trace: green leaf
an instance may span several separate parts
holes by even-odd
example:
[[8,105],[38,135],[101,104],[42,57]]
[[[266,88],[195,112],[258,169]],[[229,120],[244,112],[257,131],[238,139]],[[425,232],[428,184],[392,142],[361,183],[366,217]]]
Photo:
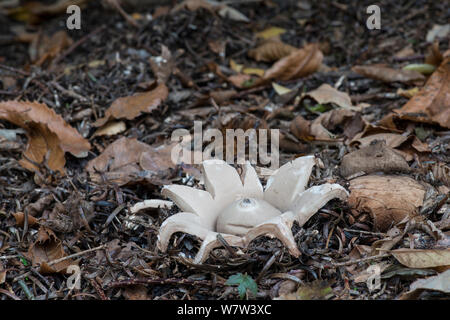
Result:
[[243,299],[244,298],[247,291],[247,289],[255,295],[257,294],[258,290],[257,284],[256,283],[249,275],[240,273],[237,273],[237,274],[230,276],[226,282],[227,285],[238,285],[238,291],[241,299]]
[[428,64],[410,64],[404,67],[403,66],[403,70],[409,70],[416,71],[425,75],[430,74],[434,72],[436,68],[434,65]]
[[324,105],[320,104],[317,104],[313,106],[307,105],[306,104],[306,109],[313,113],[322,113],[327,111],[331,109],[330,108]]

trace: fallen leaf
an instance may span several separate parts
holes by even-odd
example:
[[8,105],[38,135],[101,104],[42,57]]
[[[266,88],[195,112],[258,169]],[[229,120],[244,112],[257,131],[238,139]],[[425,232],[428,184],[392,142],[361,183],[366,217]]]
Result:
[[344,127],[347,121],[351,120],[355,116],[355,112],[347,109],[335,109],[329,111],[322,114],[311,122],[310,131],[311,136],[315,137],[315,139],[326,140],[335,139],[337,136],[328,130],[333,130],[340,126]]
[[122,137],[108,146],[100,156],[88,162],[86,169],[89,173],[93,181],[97,183],[103,183],[107,181],[111,183],[116,183],[119,185],[123,185],[134,182],[146,180],[153,184],[164,184],[164,178],[170,175],[170,169],[175,167],[171,159],[171,153],[172,145],[163,145],[156,148],[133,139]]
[[62,30],[55,33],[51,37],[44,35],[41,37],[37,36],[32,42],[30,46],[30,51],[35,53],[36,57],[30,54],[32,60],[34,64],[38,66],[42,66],[45,62],[49,62],[58,56],[62,51],[68,47],[73,44],[73,40],[69,36],[66,31]]
[[115,135],[119,133],[124,132],[126,129],[126,125],[124,121],[111,121],[97,130],[96,131],[93,135],[92,137],[99,136],[108,136]]
[[91,147],[88,141],[83,138],[76,130],[66,123],[60,115],[56,114],[54,110],[49,108],[44,104],[33,102],[5,101],[0,103],[0,118],[8,121],[26,130],[28,139],[27,149],[23,154],[23,159],[19,161],[23,167],[34,171],[38,169],[30,160],[36,163],[42,163],[46,158],[48,167],[53,170],[63,173],[65,162],[64,153],[69,152],[79,158],[87,156],[87,152]]
[[294,135],[296,137],[299,139],[306,140],[311,140],[315,138],[310,135],[310,121],[304,119],[301,115],[297,115],[291,122],[290,126],[290,130]]
[[124,298],[128,300],[148,300],[147,289],[147,287],[143,285],[135,285],[131,286],[128,286],[124,289],[123,294]]
[[386,67],[379,66],[373,65],[375,66],[354,66],[352,69],[353,71],[362,75],[366,77],[389,83],[392,82],[398,82],[407,83],[424,80],[425,78],[422,74],[416,71],[406,70],[398,70]]
[[143,113],[149,113],[156,109],[168,96],[168,89],[165,84],[161,83],[154,89],[146,92],[134,94],[133,96],[117,98],[106,111],[104,117],[97,120],[93,125],[97,127],[102,126],[112,119],[126,119],[131,120],[137,117]]
[[447,270],[437,275],[429,277],[425,279],[419,279],[414,282],[410,285],[410,291],[403,294],[399,297],[399,300],[417,299],[423,290],[427,290],[440,291],[446,293],[450,293],[450,270]]
[[425,193],[425,188],[415,180],[405,176],[383,176],[369,175],[356,178],[351,180],[349,188],[351,192],[348,201],[349,204],[357,214],[364,212],[368,212],[371,216],[373,220],[375,229],[383,232],[387,230],[392,226],[406,218],[418,213],[418,208],[422,206]]
[[270,68],[266,71],[262,79],[256,81],[255,86],[265,83],[272,80],[280,80],[285,81],[299,78],[307,76],[315,72],[319,67],[323,59],[323,54],[319,49],[317,44],[308,44],[303,48],[295,51],[279,60]]
[[437,123],[443,127],[449,129],[450,127],[450,58],[446,58],[439,67],[430,77],[423,88],[415,95],[401,108],[393,111],[403,119],[419,122],[432,123]]
[[286,32],[286,30],[282,28],[278,27],[269,27],[264,30],[257,33],[256,36],[258,38],[267,39],[265,40],[275,37],[277,37],[282,34]]
[[450,24],[442,25],[434,24],[431,30],[429,30],[426,36],[426,41],[428,42],[432,42],[437,38],[443,38],[447,36],[450,32]]
[[261,77],[263,76],[265,72],[264,69],[256,68],[243,68],[242,73],[250,75],[255,75]]
[[347,93],[339,91],[328,84],[323,84],[318,88],[308,92],[303,97],[309,97],[313,99],[320,104],[327,104],[332,103],[342,108],[347,109],[356,109],[353,105],[350,97]]
[[450,249],[398,249],[390,251],[393,256],[402,264],[410,268],[429,268],[445,266],[450,266]]
[[251,21],[243,14],[234,8],[230,7],[231,6],[222,5],[220,9],[218,10],[218,14],[222,17],[235,21],[241,22],[245,22],[247,23]]
[[297,48],[279,41],[268,40],[270,41],[266,41],[259,46],[255,48],[248,51],[248,56],[252,58],[257,61],[271,62],[276,61],[282,58],[287,56],[297,50],[299,49]]
[[[13,215],[16,221],[16,225],[20,227],[22,227],[24,226],[25,216],[24,212],[15,212],[17,213],[13,213]],[[32,216],[28,216],[28,226],[33,226],[37,224],[38,223],[37,219]]]
[[302,285],[298,288],[296,292],[283,295],[281,295],[273,300],[326,300],[333,295],[333,291],[329,284],[325,281],[315,280],[315,281]]
[[292,90],[286,87],[280,85],[274,82],[272,82],[272,86],[276,93],[281,96],[282,95],[286,94],[292,91]]
[[379,171],[387,173],[395,171],[406,172],[411,171],[405,159],[391,148],[387,147],[385,142],[379,141],[375,141],[375,142],[366,147],[360,149],[349,153],[343,157],[340,168],[340,172],[342,176],[347,177],[359,172],[363,172],[366,174]]
[[75,264],[74,260],[68,259],[52,265],[47,264],[54,260],[66,257],[61,240],[57,237],[53,231],[44,227],[40,227],[36,241],[29,248],[27,255],[32,262],[32,266],[39,266],[42,274],[65,272],[69,265]]

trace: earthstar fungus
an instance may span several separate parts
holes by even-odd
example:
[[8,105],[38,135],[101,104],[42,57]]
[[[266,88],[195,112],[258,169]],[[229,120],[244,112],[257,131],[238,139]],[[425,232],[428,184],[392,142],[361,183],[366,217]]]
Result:
[[293,256],[298,257],[300,253],[291,231],[294,220],[301,226],[323,206],[333,198],[345,199],[349,194],[343,187],[337,184],[326,184],[315,186],[305,190],[315,161],[314,156],[304,156],[296,159],[280,167],[268,180],[264,190],[254,168],[248,162],[244,168],[243,180],[233,167],[221,160],[207,160],[202,163],[202,171],[204,178],[206,191],[182,185],[168,185],[163,188],[162,194],[172,200],[182,211],[166,219],[162,224],[159,231],[157,246],[163,252],[167,250],[170,238],[175,232],[183,232],[199,237],[203,242],[194,260],[195,263],[201,263],[206,260],[210,251],[215,248],[221,246],[221,242],[217,239],[218,232],[232,246],[245,247],[254,239],[259,236],[264,235],[278,238],[289,250]]

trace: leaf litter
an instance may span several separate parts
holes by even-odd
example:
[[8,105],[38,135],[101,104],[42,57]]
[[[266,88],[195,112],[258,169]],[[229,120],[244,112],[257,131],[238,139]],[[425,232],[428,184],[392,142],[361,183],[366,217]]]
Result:
[[[366,29],[347,15],[349,11],[366,9],[359,3],[333,6],[305,1],[299,4],[241,4],[191,0],[162,6],[130,1],[84,2],[83,21],[91,27],[77,31],[64,31],[58,23],[68,2],[61,0],[52,5],[24,5],[0,10],[0,17],[7,35],[0,51],[0,129],[3,134],[0,141],[1,198],[0,225],[0,286],[9,285],[6,297],[29,298],[24,287],[34,288],[37,298],[160,299],[241,299],[363,299],[428,298],[445,294],[449,226],[448,111],[448,46],[445,13],[442,3],[426,4],[437,13],[433,19],[413,15],[404,38],[390,32],[366,34]],[[190,262],[199,244],[196,238],[180,232],[172,237],[167,255],[157,250],[157,231],[166,218],[180,211],[177,207],[148,202],[161,197],[161,186],[172,183],[203,188],[199,165],[172,163],[172,130],[183,128],[194,136],[193,120],[201,120],[204,127],[222,130],[258,128],[280,129],[280,165],[305,154],[315,154],[318,160],[308,186],[337,182],[351,191],[349,200],[329,202],[304,227],[292,226],[302,258],[295,260],[278,240],[259,236],[245,250],[226,246],[214,250],[202,266]],[[67,266],[78,263],[83,273],[82,289],[73,291],[64,286]],[[371,292],[366,285],[371,264],[380,267],[382,288]],[[397,32],[405,27],[394,24],[405,14],[394,6],[382,23],[393,23]],[[259,162],[255,170],[264,181],[271,170]],[[56,288],[39,278],[55,280]],[[326,28],[332,18],[340,23]],[[148,203],[139,211],[133,205]],[[273,17],[273,5],[281,13]],[[22,276],[21,284],[12,280]]]

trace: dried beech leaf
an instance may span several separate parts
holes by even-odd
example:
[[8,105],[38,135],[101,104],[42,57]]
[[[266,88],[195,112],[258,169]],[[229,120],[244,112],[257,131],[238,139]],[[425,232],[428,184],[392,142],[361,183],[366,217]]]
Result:
[[450,249],[397,249],[390,252],[400,263],[410,268],[430,268],[444,266],[450,266]]
[[271,62],[276,61],[290,54],[299,49],[292,46],[284,43],[280,41],[267,41],[262,44],[256,48],[249,50],[248,55],[250,57],[257,61]]
[[142,93],[138,93],[132,96],[119,98],[114,101],[111,106],[107,109],[103,118],[97,120],[93,125],[97,127],[102,126],[110,120],[113,119],[126,119],[131,120],[137,117],[143,113],[149,113],[156,109],[168,96],[168,89],[164,83],[160,84],[154,89],[150,91]]
[[35,60],[34,63],[36,65],[41,66],[47,61],[49,61],[57,57],[63,50],[67,48],[73,44],[73,40],[69,36],[66,31],[62,30],[55,33],[50,37],[45,35],[41,37],[37,36],[35,37],[30,46],[30,50],[36,51],[36,59],[32,56],[32,60]]
[[290,126],[290,130],[294,135],[296,137],[299,139],[306,140],[311,140],[310,129],[310,121],[304,119],[301,115],[297,115],[291,122]]
[[43,20],[49,16],[58,15],[64,13],[65,15],[68,5],[76,5],[80,6],[86,3],[89,0],[59,0],[51,4],[47,4],[37,1],[30,1],[21,6],[8,10],[7,14],[11,17],[19,21],[23,21],[34,24],[38,23]]
[[303,48],[295,51],[279,60],[270,68],[266,71],[260,83],[264,83],[271,80],[280,80],[285,81],[299,78],[307,76],[317,71],[323,59],[323,54],[319,49],[317,44],[308,44]]
[[345,155],[342,160],[340,168],[340,172],[342,176],[347,177],[359,172],[370,173],[380,171],[387,173],[394,171],[403,171],[408,172],[410,169],[405,159],[391,148],[387,147],[384,142],[377,141],[370,145],[359,150],[354,151]]
[[334,139],[335,135],[328,130],[334,130],[338,125],[344,126],[347,121],[352,119],[355,115],[354,111],[346,109],[335,109],[322,114],[311,122],[310,130],[310,134],[317,139],[323,140],[327,140]]
[[146,179],[155,184],[161,184],[164,182],[163,178],[168,175],[168,171],[174,167],[171,160],[171,145],[167,146],[165,145],[156,148],[136,140],[123,137],[117,140],[108,146],[101,155],[89,162],[86,167],[93,181],[97,183],[101,183],[105,180],[122,185],[132,182],[140,181]]
[[331,103],[335,104],[340,107],[346,109],[353,109],[355,108],[352,104],[351,98],[347,93],[339,91],[328,84],[322,84],[320,87],[305,94],[305,96],[310,97],[320,104],[327,104]]
[[35,242],[30,247],[27,254],[31,261],[33,266],[40,266],[40,272],[45,274],[54,273],[65,272],[65,271],[69,265],[74,264],[74,261],[70,259],[65,260],[50,266],[48,263],[54,260],[62,258],[66,256],[60,238],[59,240],[53,231],[44,227],[41,227],[38,232],[38,236]]
[[94,133],[92,137],[99,136],[108,136],[115,135],[119,133],[124,132],[126,129],[126,125],[124,121],[113,121],[106,124],[100,128]]
[[351,192],[348,201],[349,204],[357,214],[364,212],[368,212],[373,218],[375,229],[382,231],[386,231],[392,226],[406,218],[418,213],[418,208],[422,206],[425,193],[425,188],[413,179],[405,176],[380,176],[370,175],[364,176],[351,180],[349,188]]
[[398,114],[399,114],[400,118],[418,122],[433,123],[437,123],[443,127],[449,129],[450,127],[450,58],[446,58],[439,67],[430,77],[423,88],[415,95],[400,109],[393,111]]
[[64,172],[64,165],[65,163],[64,152],[69,152],[78,157],[85,157],[90,147],[90,143],[81,136],[76,130],[66,123],[60,115],[56,114],[54,110],[49,108],[44,104],[33,102],[6,101],[0,103],[0,118],[8,121],[26,130],[29,141],[24,156],[20,163],[24,167],[30,170],[37,170],[36,166],[26,159],[29,159],[37,163],[42,163],[45,158],[50,169],[57,171]]
[[386,67],[379,66],[373,65],[375,66],[354,66],[352,69],[353,71],[362,75],[366,77],[389,83],[392,82],[399,82],[406,83],[423,80],[426,78],[422,74],[416,71],[406,70],[398,70]]
[[[23,212],[15,212],[17,213],[13,213],[13,215],[16,221],[16,225],[20,227],[24,227],[25,215]],[[37,224],[37,219],[32,216],[28,216],[28,226],[32,226]]]

